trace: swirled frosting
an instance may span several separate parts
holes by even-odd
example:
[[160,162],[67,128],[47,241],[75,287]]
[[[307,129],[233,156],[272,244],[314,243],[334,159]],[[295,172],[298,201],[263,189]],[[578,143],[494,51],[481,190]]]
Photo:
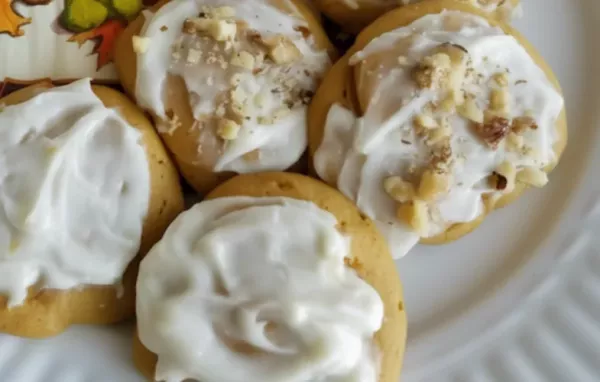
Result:
[[144,107],[154,112],[163,123],[162,134],[171,134],[178,128],[177,121],[173,121],[165,107],[168,102],[168,75],[181,76],[189,94],[189,101],[196,123],[191,129],[198,129],[198,155],[195,161],[213,168],[214,172],[231,171],[240,173],[287,169],[299,159],[306,147],[306,106],[321,76],[330,64],[327,52],[318,50],[305,20],[291,1],[280,1],[278,7],[267,0],[184,0],[168,2],[154,14],[146,13],[147,19],[138,42],[144,49],[138,49],[136,95],[138,102]]
[[175,382],[191,379],[206,382],[235,382],[258,381],[271,382],[342,381],[378,382],[378,353],[372,337],[382,324],[384,304],[375,289],[359,278],[344,262],[350,251],[350,239],[337,231],[337,218],[312,203],[288,198],[265,198],[231,197],[204,201],[178,217],[161,240],[142,262],[137,287],[137,311],[139,336],[143,344],[158,356],[155,380]]
[[337,187],[357,203],[361,210],[375,220],[388,239],[395,258],[402,256],[422,237],[436,236],[456,223],[471,222],[484,212],[483,196],[494,198],[513,190],[516,181],[540,187],[548,180],[542,168],[557,161],[553,146],[558,140],[557,119],[563,107],[563,99],[542,70],[516,39],[479,17],[465,13],[445,11],[441,14],[428,15],[407,26],[381,35],[349,59],[353,68],[360,115],[336,103],[330,108],[322,142],[314,157],[314,165],[320,177]]
[[[514,2],[510,0],[456,0],[479,8],[480,8],[486,12],[500,12],[504,18],[509,18],[514,15],[518,15],[521,10],[521,5],[515,7]],[[357,9],[359,8],[359,2],[370,2],[392,7],[395,6],[406,5],[420,2],[424,0],[342,0],[350,7]]]
[[140,243],[143,221],[148,209],[150,176],[145,151],[141,144],[141,134],[121,117],[116,110],[106,108],[92,91],[88,78],[68,85],[44,91],[27,101],[3,108],[0,114],[0,294],[8,296],[11,306],[22,304],[30,287],[59,289],[63,290],[89,285],[112,285],[120,280],[128,264],[136,255]]

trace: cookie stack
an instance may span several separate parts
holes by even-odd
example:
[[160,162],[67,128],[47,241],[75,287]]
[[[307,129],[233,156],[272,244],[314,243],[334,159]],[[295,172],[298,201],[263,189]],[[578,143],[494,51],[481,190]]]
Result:
[[[342,381],[395,382],[399,379],[406,338],[406,315],[394,259],[405,255],[417,244],[440,244],[453,241],[475,229],[491,211],[510,203],[529,187],[544,187],[568,140],[563,101],[555,76],[536,51],[504,21],[519,8],[518,1],[450,0],[397,1],[350,0],[176,0],[160,2],[136,17],[119,36],[113,56],[124,93],[82,79],[59,87],[43,81],[0,99],[1,166],[0,193],[0,332],[27,337],[48,337],[76,323],[106,324],[137,316],[137,331],[133,341],[135,366],[151,381],[256,382]],[[343,56],[327,37],[320,11],[350,33],[359,32],[353,45]],[[185,211],[183,190],[188,187],[193,204]]]

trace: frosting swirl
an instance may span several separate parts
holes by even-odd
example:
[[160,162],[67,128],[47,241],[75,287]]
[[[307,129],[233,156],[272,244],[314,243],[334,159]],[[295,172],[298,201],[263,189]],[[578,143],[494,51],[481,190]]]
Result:
[[146,22],[140,36],[136,38],[138,48],[136,98],[142,106],[154,112],[163,123],[158,126],[162,134],[172,134],[180,125],[167,107],[173,82],[168,79],[174,76],[183,79],[195,123],[191,128],[197,136],[198,153],[185,161],[211,168],[214,172],[229,171],[240,173],[287,169],[299,159],[306,147],[306,106],[321,76],[330,64],[327,52],[318,49],[305,20],[292,1],[271,2],[266,0],[185,0],[168,2],[154,14],[146,13]]
[[563,108],[563,99],[542,70],[515,38],[492,26],[483,18],[462,12],[446,11],[440,14],[428,15],[407,26],[381,35],[351,57],[349,63],[353,67],[358,111],[349,110],[338,104],[332,106],[328,115],[323,140],[314,157],[314,165],[320,177],[337,187],[357,203],[358,207],[377,222],[380,229],[388,238],[394,257],[402,256],[422,237],[432,237],[443,232],[453,224],[471,222],[486,212],[483,200],[497,198],[513,191],[517,182],[542,187],[548,180],[542,169],[559,160],[553,148],[558,139],[557,120]]
[[375,289],[361,279],[344,262],[350,251],[350,240],[338,231],[335,217],[312,203],[281,197],[261,198],[232,197],[204,201],[178,217],[161,240],[142,262],[137,289],[138,332],[142,343],[158,356],[155,379],[171,382],[193,379],[205,382],[238,381],[290,382],[351,380],[376,382],[378,378],[378,354],[372,335],[381,328],[384,313],[383,302]]
[[150,190],[150,176],[145,151],[141,144],[141,133],[131,126],[115,110],[107,109],[92,91],[88,78],[65,86],[50,89],[23,103],[5,107],[0,114],[0,293],[9,297],[9,305],[20,305],[26,297],[29,287],[68,289],[88,285],[112,285],[119,281],[129,263],[136,255],[140,244],[143,221],[147,213]]

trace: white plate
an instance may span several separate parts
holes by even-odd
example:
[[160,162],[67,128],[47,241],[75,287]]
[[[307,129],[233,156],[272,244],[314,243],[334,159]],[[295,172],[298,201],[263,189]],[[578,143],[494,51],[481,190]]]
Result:
[[[517,22],[517,26],[539,49],[557,73],[563,86],[568,110],[570,143],[560,166],[551,176],[552,183],[543,190],[530,191],[515,204],[493,215],[476,232],[454,244],[441,247],[421,247],[398,263],[405,287],[406,305],[409,316],[409,340],[403,375],[403,382],[600,382],[600,189],[600,53],[598,49],[600,37],[600,0],[525,0],[525,18]],[[125,325],[117,328],[76,327],[54,339],[34,342],[0,335],[0,381],[12,382],[90,382],[97,381],[134,382],[143,380],[135,371],[131,363],[130,344],[131,326]]]

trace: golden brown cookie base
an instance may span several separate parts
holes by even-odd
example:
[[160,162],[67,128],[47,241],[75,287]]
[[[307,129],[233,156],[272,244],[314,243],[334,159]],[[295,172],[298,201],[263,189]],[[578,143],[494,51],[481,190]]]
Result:
[[[385,4],[384,1],[370,0],[356,0],[358,7],[353,7],[349,5],[347,0],[313,0],[317,8],[348,32],[353,33],[357,33],[383,15],[387,12],[399,6],[398,4]],[[489,17],[500,19],[502,18],[500,11],[489,13]],[[456,0],[443,0],[450,9],[452,4]],[[516,7],[520,2],[520,0],[509,0]],[[432,0],[422,0],[423,3]]]
[[[508,34],[514,36],[544,71],[554,86],[560,91],[559,83],[549,66],[531,44],[518,32],[509,26],[492,18],[476,8],[449,0],[429,0],[423,2],[398,8],[386,14],[362,31],[358,36],[354,46],[340,59],[328,73],[314,97],[309,109],[309,152],[312,157],[322,142],[326,118],[330,108],[334,103],[338,103],[352,110],[358,110],[352,83],[353,73],[348,63],[351,56],[362,49],[375,38],[385,33],[411,24],[415,21],[429,14],[438,14],[445,10],[453,10],[466,12],[486,18],[491,25],[500,27]],[[484,199],[486,212],[476,220],[466,223],[456,224],[452,226],[443,233],[432,238],[422,239],[423,244],[443,244],[456,240],[477,228],[484,220],[487,214],[516,200],[527,187],[518,183],[515,190],[496,201]],[[554,146],[557,160],[546,168],[547,172],[551,171],[557,163],[567,143],[567,125],[565,109],[557,120],[558,139]],[[312,163],[311,158],[311,173],[315,173]]]
[[[378,291],[385,304],[385,319],[382,328],[376,335],[376,341],[383,353],[380,382],[398,382],[405,346],[407,321],[403,305],[402,289],[398,277],[395,264],[389,252],[385,240],[377,230],[373,222],[359,212],[352,202],[334,189],[321,182],[301,175],[288,173],[263,173],[238,176],[224,183],[208,195],[207,199],[231,196],[245,196],[256,197],[279,196],[311,201],[321,208],[335,215],[339,223],[340,231],[350,236],[352,240],[350,264],[360,276]],[[139,370],[150,380],[154,379],[157,357],[140,343],[136,334],[133,347],[134,361]]]
[[[139,260],[163,234],[169,224],[183,209],[183,198],[178,175],[153,127],[142,112],[124,95],[112,89],[100,86],[93,86],[93,91],[106,106],[117,108],[124,119],[141,132],[150,171],[150,188],[151,192],[147,217],[144,223],[139,255],[130,265],[124,275],[121,287],[111,286],[85,286],[80,289],[64,290],[39,290],[34,287],[30,288],[27,300],[20,306],[8,309],[6,305],[7,298],[0,296],[0,332],[19,336],[38,338],[52,336],[60,333],[72,324],[111,324],[135,316],[135,283]],[[17,104],[30,99],[41,91],[53,87],[48,81],[19,90],[0,100],[5,105]]]
[[[191,109],[185,84],[180,78],[169,78],[170,97],[166,110],[171,110],[180,123],[180,127],[171,133],[159,133],[173,157],[182,175],[193,188],[201,194],[205,194],[221,183],[235,175],[231,172],[214,173],[212,169],[203,164],[202,155],[198,153],[198,130],[191,128],[195,121]],[[123,31],[117,40],[115,48],[115,65],[123,86],[128,94],[135,100],[135,95],[137,71],[137,56],[133,49],[132,38],[140,33],[145,20],[144,16],[140,15]],[[321,26],[317,13],[302,0],[291,0],[305,19],[318,47],[329,52],[333,58],[337,53]],[[271,0],[271,2],[280,8],[285,9],[284,0]],[[163,0],[151,8],[155,12],[169,0]],[[298,166],[304,166],[300,162]]]

